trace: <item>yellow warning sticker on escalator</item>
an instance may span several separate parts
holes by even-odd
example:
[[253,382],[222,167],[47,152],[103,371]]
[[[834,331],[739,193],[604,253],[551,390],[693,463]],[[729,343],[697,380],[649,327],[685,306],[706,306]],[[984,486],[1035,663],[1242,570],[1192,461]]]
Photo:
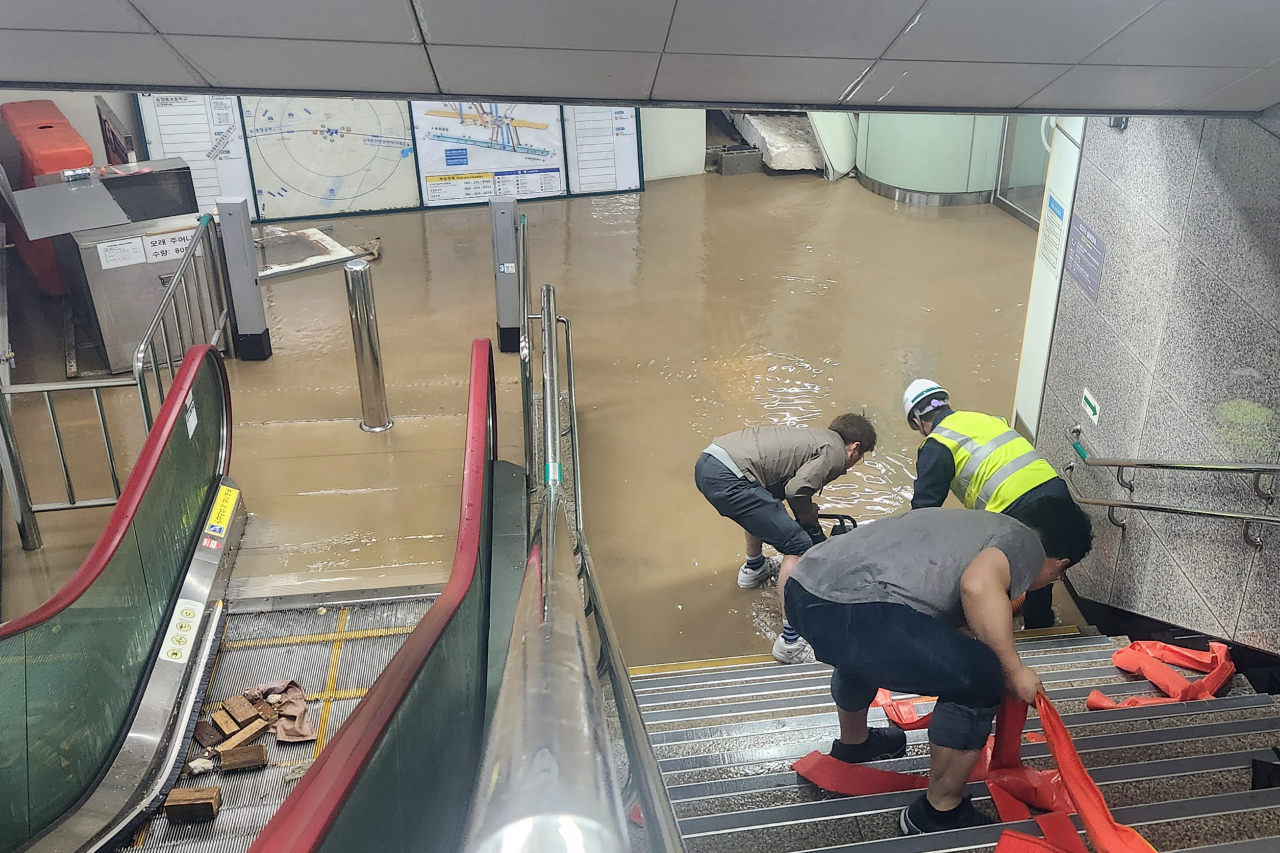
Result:
[[238,489],[222,485],[219,489],[213,507],[210,512],[205,530],[206,534],[220,538],[225,537],[231,521],[239,493]]

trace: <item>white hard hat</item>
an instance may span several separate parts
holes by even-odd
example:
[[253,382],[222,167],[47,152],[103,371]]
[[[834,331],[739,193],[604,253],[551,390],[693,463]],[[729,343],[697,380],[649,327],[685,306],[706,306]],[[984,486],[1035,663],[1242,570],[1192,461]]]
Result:
[[909,425],[914,426],[911,422],[911,416],[913,411],[922,401],[931,396],[940,394],[945,398],[948,394],[947,390],[931,379],[916,379],[910,383],[904,393],[903,400],[904,411]]

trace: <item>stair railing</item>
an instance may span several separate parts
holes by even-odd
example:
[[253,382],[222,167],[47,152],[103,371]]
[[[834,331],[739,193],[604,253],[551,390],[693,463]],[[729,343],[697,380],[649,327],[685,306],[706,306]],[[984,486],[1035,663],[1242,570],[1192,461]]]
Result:
[[[1280,465],[1261,463],[1210,462],[1097,457],[1084,439],[1082,426],[1076,425],[1066,431],[1081,464],[1087,467],[1113,469],[1118,484],[1131,495],[1135,490],[1134,479],[1125,477],[1125,470],[1142,469],[1252,475],[1252,487],[1256,497],[1270,505],[1275,497],[1273,484],[1264,489],[1261,478],[1280,476]],[[1109,522],[1123,530],[1127,523],[1115,513],[1120,509],[1125,509],[1241,521],[1241,534],[1244,542],[1259,551],[1263,546],[1262,535],[1251,530],[1253,525],[1280,525],[1280,517],[1256,514],[1167,505],[1136,501],[1086,497],[1079,492],[1072,478],[1077,464],[1074,459],[1065,465],[1065,480],[1073,498],[1080,505],[1107,507]]]
[[[683,842],[652,744],[649,740],[616,633],[596,577],[583,526],[580,450],[571,322],[557,313],[554,287],[544,284],[537,314],[529,303],[526,220],[520,217],[517,265],[524,312],[520,345],[522,395],[525,412],[525,456],[529,489],[539,494],[531,530],[530,567],[526,572],[502,690],[524,692],[520,707],[528,711],[539,706],[544,710],[565,706],[565,696],[553,704],[537,691],[585,691],[581,706],[590,710],[590,721],[559,740],[559,748],[570,753],[556,758],[562,772],[573,769],[580,778],[600,775],[583,751],[608,750],[607,741],[596,739],[606,728],[600,680],[609,679],[627,758],[628,778],[619,786],[611,767],[595,784],[596,796],[566,815],[613,815],[615,803],[638,801],[651,853],[684,853]],[[556,685],[539,681],[539,653],[531,651],[529,618],[525,600],[534,578],[539,578],[545,617],[564,637],[591,619],[599,652],[593,670],[579,676],[576,661],[561,664]],[[481,778],[499,780],[490,795],[479,797],[468,850],[486,850],[500,835],[500,814],[510,828],[522,810],[512,805],[540,802],[546,814],[552,798],[570,789],[545,782],[540,792],[515,790],[508,782],[514,775],[496,754],[488,751]],[[511,702],[504,710],[501,693],[491,734],[491,747],[507,742],[506,754],[513,752],[515,729],[529,731],[536,718],[528,713],[516,720]],[[534,437],[531,321],[537,320],[541,331],[541,436]],[[558,558],[565,541],[556,535],[559,522],[567,517],[565,487],[572,486],[573,513],[570,563]],[[625,828],[618,826],[588,839],[587,850],[604,851],[616,843],[626,846]],[[560,326],[564,326],[564,363],[568,425],[562,430],[559,337]],[[549,731],[564,730],[564,710],[557,721],[544,719],[537,725]],[[564,592],[565,569],[577,562],[569,594]],[[569,476],[562,467],[562,441],[568,436]],[[522,745],[531,759],[538,741],[526,735]],[[522,677],[509,663],[523,658],[527,661]],[[600,829],[598,818],[584,823],[584,833]],[[533,574],[534,555],[540,560],[540,575]],[[493,804],[499,796],[508,801],[505,808]],[[577,646],[583,655],[591,654],[586,644]],[[538,827],[536,819],[524,827]]]

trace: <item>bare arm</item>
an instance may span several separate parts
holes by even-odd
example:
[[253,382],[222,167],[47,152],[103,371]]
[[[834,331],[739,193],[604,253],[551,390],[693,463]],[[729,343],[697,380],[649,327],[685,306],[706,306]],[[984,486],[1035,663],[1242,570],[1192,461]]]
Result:
[[1012,611],[1009,598],[1010,568],[1006,555],[997,548],[987,548],[980,552],[965,570],[961,580],[962,604],[967,623],[976,638],[988,646],[996,654],[1004,673],[1006,688],[1029,704],[1043,688],[1038,676],[1020,660],[1014,644],[1012,622]]

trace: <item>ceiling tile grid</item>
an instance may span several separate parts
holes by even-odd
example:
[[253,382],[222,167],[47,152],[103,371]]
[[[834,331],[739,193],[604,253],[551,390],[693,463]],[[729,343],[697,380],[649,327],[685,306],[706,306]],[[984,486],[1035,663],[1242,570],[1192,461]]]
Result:
[[734,0],[635,0],[626,4],[587,0],[324,0],[6,0],[0,23],[0,78],[11,85],[62,85],[309,92],[461,94],[491,97],[764,106],[813,106],[903,110],[1184,111],[1254,112],[1280,102],[1280,0]]

